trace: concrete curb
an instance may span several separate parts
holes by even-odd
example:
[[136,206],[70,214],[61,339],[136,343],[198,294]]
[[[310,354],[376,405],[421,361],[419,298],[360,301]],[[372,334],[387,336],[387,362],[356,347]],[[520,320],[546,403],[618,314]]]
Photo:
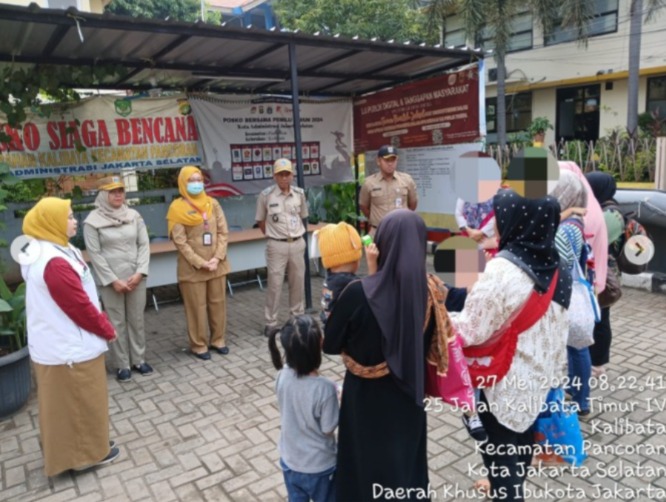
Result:
[[666,294],[666,274],[655,272],[648,272],[635,275],[622,274],[621,283],[622,285],[630,288],[641,289],[649,292]]

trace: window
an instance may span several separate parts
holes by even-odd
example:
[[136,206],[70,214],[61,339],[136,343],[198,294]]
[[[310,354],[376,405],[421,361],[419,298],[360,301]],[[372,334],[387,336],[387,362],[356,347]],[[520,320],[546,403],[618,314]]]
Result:
[[[532,97],[531,93],[519,93],[505,96],[506,108],[506,132],[515,132],[527,130],[532,120]],[[497,113],[497,97],[486,99],[486,111],[487,133],[493,133],[497,131]]]
[[660,120],[666,119],[666,76],[659,76],[661,77],[649,78],[647,82],[647,97],[646,112],[657,112]]
[[452,30],[447,29],[445,33],[444,44],[445,47],[451,47],[460,48],[466,46],[466,37],[464,29]]
[[[529,12],[521,12],[513,17],[511,23],[511,33],[507,48],[507,52],[513,52],[521,50],[530,49],[533,47],[532,14]],[[494,33],[492,28],[486,27],[481,30],[479,44],[486,50],[491,50],[495,48],[493,37]]]
[[79,0],[47,0],[46,4],[48,8],[55,9],[67,9],[71,7],[76,8],[80,10],[81,8]]
[[[618,24],[618,0],[593,0],[593,16],[587,23],[588,36],[593,36],[616,32]],[[562,16],[554,21],[552,31],[544,37],[544,45],[553,45],[576,40],[577,33],[574,28],[564,28],[561,26]]]
[[557,118],[556,135],[558,139],[570,140],[575,139],[587,141],[595,140],[599,138],[600,110],[600,85],[595,85],[557,89]]
[[446,18],[444,29],[444,47],[454,47],[458,48],[466,46],[466,33],[462,23],[462,19],[461,16],[455,15]]

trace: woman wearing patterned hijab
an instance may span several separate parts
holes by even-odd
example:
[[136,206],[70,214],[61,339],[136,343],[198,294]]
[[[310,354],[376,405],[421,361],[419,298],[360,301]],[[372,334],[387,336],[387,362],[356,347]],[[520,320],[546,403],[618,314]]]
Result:
[[572,172],[584,185],[587,195],[587,202],[586,211],[583,219],[587,237],[592,247],[593,254],[595,258],[595,289],[598,295],[605,288],[607,271],[608,243],[605,223],[603,213],[600,205],[597,201],[591,187],[582,171],[574,162],[566,161],[559,161],[558,164],[560,171],[564,170]]
[[[531,446],[534,442],[533,426],[541,407],[545,403],[549,387],[534,382],[560,380],[566,367],[567,310],[571,294],[571,276],[561,264],[559,256],[554,246],[554,239],[560,217],[560,206],[553,197],[530,199],[522,197],[512,190],[500,190],[493,200],[499,244],[499,254],[489,261],[483,274],[469,292],[462,312],[450,314],[452,325],[468,347],[483,347],[492,342],[505,343],[500,334],[535,291],[542,295],[554,285],[554,292],[544,314],[530,327],[518,334],[516,346],[504,378],[482,390],[479,406],[479,414],[488,435],[488,445],[504,448],[508,445]],[[493,498],[498,501],[505,490],[513,500],[523,500],[520,489],[517,494],[514,486],[522,487],[525,478],[520,469],[530,465],[532,452],[521,455],[497,455],[482,447],[485,466],[505,466],[510,475],[499,476],[489,475]]]
[[[323,349],[326,354],[342,354],[348,370],[345,374],[339,424],[339,437],[336,480],[337,501],[374,500],[373,485],[378,484],[388,489],[411,488],[428,493],[427,440],[426,414],[424,408],[424,387],[426,350],[432,338],[433,329],[424,330],[429,291],[425,265],[426,253],[426,226],[418,215],[408,210],[396,210],[387,215],[380,223],[375,236],[375,243],[379,251],[378,268],[376,273],[349,284],[340,296],[327,321]],[[416,494],[408,499],[415,500]]]
[[37,383],[40,433],[45,473],[49,478],[70,469],[78,470],[114,461],[119,455],[119,449],[109,442],[108,394],[104,355],[107,350],[107,342],[116,340],[115,329],[100,308],[96,288],[89,269],[78,250],[67,241],[76,234],[77,222],[71,210],[71,201],[48,197],[41,200],[26,214],[23,224],[23,233],[36,239],[32,245],[37,246],[40,252],[36,261],[22,266],[21,271],[26,283],[26,307],[29,350]]
[[[590,388],[591,366],[590,351],[588,347],[580,349],[571,346],[567,346],[569,382],[575,383],[569,387],[568,391],[574,401],[579,405],[579,416],[589,415],[590,410],[589,400]],[[573,275],[576,262],[580,262],[586,242],[584,220],[582,216],[574,214],[561,222],[558,228],[555,240],[556,247],[567,268]],[[583,183],[573,172],[561,169],[559,181],[551,195],[557,198],[563,212],[572,207],[583,208],[587,207],[587,192]],[[581,263],[581,270],[585,270],[586,263]]]

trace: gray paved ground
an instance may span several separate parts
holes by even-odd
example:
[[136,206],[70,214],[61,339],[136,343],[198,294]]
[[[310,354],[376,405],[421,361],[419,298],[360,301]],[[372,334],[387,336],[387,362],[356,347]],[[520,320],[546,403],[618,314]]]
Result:
[[[232,354],[225,356],[213,355],[212,361],[201,362],[186,353],[185,321],[182,304],[174,303],[147,312],[148,359],[157,372],[151,377],[134,376],[131,382],[120,385],[110,374],[109,385],[112,436],[122,448],[122,457],[111,465],[81,473],[62,475],[49,481],[44,475],[40,451],[36,400],[33,394],[27,407],[12,418],[0,422],[0,500],[87,501],[269,501],[286,499],[276,448],[279,431],[279,417],[273,390],[274,371],[269,360],[265,338],[258,335],[262,325],[263,294],[255,285],[239,288],[228,302],[228,342]],[[542,473],[532,477],[528,486],[536,492],[528,500],[666,500],[666,467],[666,431],[639,431],[625,434],[613,423],[616,418],[631,419],[633,424],[666,423],[666,344],[663,337],[666,320],[666,296],[627,289],[621,303],[611,311],[615,337],[608,384],[617,388],[593,391],[605,406],[622,406],[618,411],[594,412],[582,427],[592,444],[609,446],[609,451],[593,455],[585,463],[589,470],[555,476]],[[429,455],[430,477],[436,500],[479,500],[471,490],[472,480],[480,477],[473,466],[480,465],[480,458],[473,450],[473,443],[462,428],[458,414],[445,411],[429,413]],[[337,357],[326,357],[321,373],[337,381],[342,381],[342,365]],[[619,448],[638,444],[658,446],[665,450],[659,453],[624,454]],[[596,497],[593,485],[630,491],[604,493]],[[322,279],[313,279],[315,303]],[[637,492],[650,486],[657,491]],[[603,424],[610,424],[612,430],[603,430]],[[539,487],[557,491],[538,492]]]

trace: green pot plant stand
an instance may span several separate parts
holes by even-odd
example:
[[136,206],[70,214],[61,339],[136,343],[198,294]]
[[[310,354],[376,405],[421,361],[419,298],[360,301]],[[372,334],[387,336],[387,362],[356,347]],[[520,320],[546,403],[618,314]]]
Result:
[[0,419],[8,417],[22,408],[29,398],[31,387],[31,380],[30,361],[27,343],[26,328],[25,295],[26,288],[24,283],[20,284],[13,292],[7,285],[2,277],[0,277]]

